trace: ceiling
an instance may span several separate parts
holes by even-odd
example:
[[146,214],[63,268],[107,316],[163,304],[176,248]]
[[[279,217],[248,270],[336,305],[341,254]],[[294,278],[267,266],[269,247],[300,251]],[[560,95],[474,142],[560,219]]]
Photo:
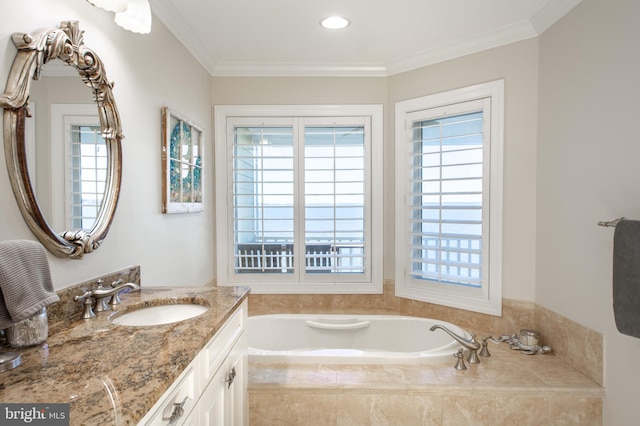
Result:
[[[200,62],[213,76],[387,76],[540,35],[582,0],[149,0],[153,13]],[[345,29],[330,31],[318,25],[321,19],[336,13],[350,19],[351,25]]]

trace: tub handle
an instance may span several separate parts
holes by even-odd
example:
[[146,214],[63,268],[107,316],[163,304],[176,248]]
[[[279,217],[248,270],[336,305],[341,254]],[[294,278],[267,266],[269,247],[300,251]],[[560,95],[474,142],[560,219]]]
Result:
[[370,321],[358,321],[346,323],[324,322],[321,320],[316,321],[312,320],[306,320],[305,322],[307,326],[314,328],[333,330],[349,330],[365,328],[370,326]]

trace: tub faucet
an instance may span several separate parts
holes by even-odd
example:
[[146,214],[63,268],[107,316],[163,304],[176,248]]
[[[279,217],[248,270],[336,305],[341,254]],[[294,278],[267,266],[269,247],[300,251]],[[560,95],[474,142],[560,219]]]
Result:
[[435,331],[436,329],[440,329],[444,331],[464,347],[469,350],[469,355],[467,361],[471,364],[479,364],[480,362],[477,352],[481,347],[480,343],[475,340],[475,334],[471,334],[471,339],[467,339],[461,336],[454,333],[450,330],[443,326],[439,324],[434,324],[430,329],[430,331]]

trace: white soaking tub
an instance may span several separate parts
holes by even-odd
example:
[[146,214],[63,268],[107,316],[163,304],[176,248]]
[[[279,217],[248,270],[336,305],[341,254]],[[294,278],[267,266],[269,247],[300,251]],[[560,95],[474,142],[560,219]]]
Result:
[[454,362],[453,354],[463,347],[443,330],[429,331],[430,327],[436,324],[440,324],[455,333],[468,339],[471,335],[456,325],[443,321],[418,317],[386,315],[284,314],[252,316],[248,318],[247,333],[249,349],[249,360],[253,362],[328,363],[356,363],[363,364],[386,363],[434,363],[444,361]]

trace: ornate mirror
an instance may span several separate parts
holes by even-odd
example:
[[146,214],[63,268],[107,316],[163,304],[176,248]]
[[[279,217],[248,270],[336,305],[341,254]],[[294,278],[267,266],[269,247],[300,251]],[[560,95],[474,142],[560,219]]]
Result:
[[[83,44],[83,32],[79,28],[78,21],[65,21],[60,24],[60,28],[47,30],[35,35],[15,32],[13,41],[18,50],[8,80],[5,93],[0,96],[0,106],[4,108],[4,142],[7,167],[13,191],[22,214],[28,226],[45,247],[57,256],[81,259],[85,253],[90,253],[97,249],[107,234],[114,216],[119,195],[121,178],[121,142],[122,136],[120,119],[112,92],[113,83],[107,80],[103,62],[94,52]],[[102,181],[93,195],[97,200],[94,217],[91,221],[69,229],[55,229],[39,204],[34,187],[34,178],[30,175],[26,139],[28,121],[31,117],[30,92],[32,82],[41,78],[45,64],[57,61],[75,70],[85,87],[89,88],[96,106],[97,123],[94,132],[100,140],[92,149],[102,157]],[[49,142],[38,137],[35,143],[35,149]]]

